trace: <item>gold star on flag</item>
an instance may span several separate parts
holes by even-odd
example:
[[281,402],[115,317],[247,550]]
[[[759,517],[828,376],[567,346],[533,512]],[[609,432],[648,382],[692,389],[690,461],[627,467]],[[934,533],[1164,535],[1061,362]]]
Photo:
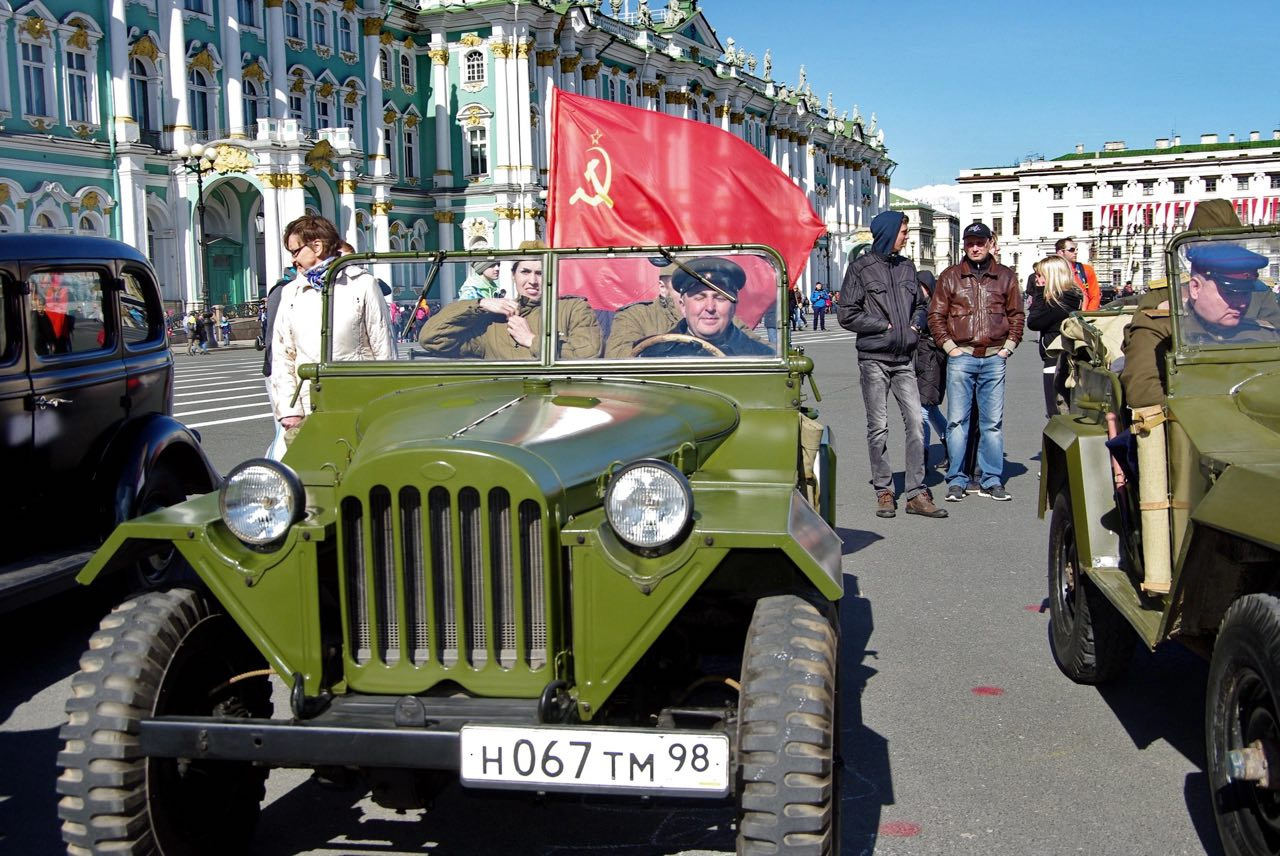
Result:
[[591,138],[591,142],[592,146],[598,145],[599,141],[603,134],[598,129],[592,133]]

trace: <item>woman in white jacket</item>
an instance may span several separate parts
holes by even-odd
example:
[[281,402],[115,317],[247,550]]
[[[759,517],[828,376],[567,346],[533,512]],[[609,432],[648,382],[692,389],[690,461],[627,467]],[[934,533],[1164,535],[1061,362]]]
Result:
[[[299,382],[297,366],[322,361],[320,330],[324,280],[329,266],[336,260],[341,240],[334,223],[324,218],[308,214],[289,223],[284,232],[284,245],[298,271],[298,277],[285,286],[273,332],[271,378],[275,418],[286,432],[297,427],[311,410],[309,383],[303,384],[301,393],[294,398]],[[390,326],[385,298],[375,277],[361,267],[350,265],[341,268],[334,281],[331,326],[334,361],[389,360],[397,358],[395,338]]]

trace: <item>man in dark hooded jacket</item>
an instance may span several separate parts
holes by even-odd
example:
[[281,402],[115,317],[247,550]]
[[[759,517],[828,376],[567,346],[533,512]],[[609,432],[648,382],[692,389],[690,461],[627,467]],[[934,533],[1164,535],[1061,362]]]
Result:
[[904,494],[907,513],[936,518],[947,517],[947,511],[937,508],[924,484],[925,468],[921,408],[913,360],[919,338],[914,325],[926,306],[913,262],[899,254],[908,237],[908,220],[902,212],[884,211],[871,220],[874,241],[872,250],[851,263],[846,270],[838,302],[837,317],[841,326],[856,333],[861,388],[867,417],[867,438],[873,486],[877,497],[877,516],[895,517],[896,505],[892,482],[893,471],[886,454],[888,428],[887,409],[890,392],[896,399],[905,424],[905,463]]

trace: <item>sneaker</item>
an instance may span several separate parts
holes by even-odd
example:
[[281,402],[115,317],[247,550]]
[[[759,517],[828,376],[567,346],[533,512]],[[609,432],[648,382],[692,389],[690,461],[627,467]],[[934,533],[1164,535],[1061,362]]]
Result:
[[1013,498],[1002,485],[998,483],[989,487],[982,487],[979,492],[981,496],[985,496],[997,501],[1008,501]]
[[980,493],[982,490],[980,483],[975,480],[971,480],[965,485],[964,489],[966,494],[973,494]]
[[948,518],[948,512],[936,506],[929,491],[925,490],[908,500],[906,504],[906,513],[934,518]]
[[949,502],[959,502],[964,500],[966,496],[966,492],[963,486],[957,484],[949,487],[945,496],[945,500]]
[[896,516],[896,505],[895,498],[892,492],[887,490],[878,492],[877,497],[877,505],[876,516],[883,518],[892,518]]

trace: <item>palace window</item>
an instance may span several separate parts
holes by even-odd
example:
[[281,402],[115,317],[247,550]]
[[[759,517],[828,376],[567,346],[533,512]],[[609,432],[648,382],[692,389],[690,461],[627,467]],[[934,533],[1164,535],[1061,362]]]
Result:
[[157,130],[152,107],[152,91],[147,67],[140,59],[136,58],[131,61],[130,68],[130,110],[141,131],[152,131]]
[[197,68],[191,70],[188,76],[188,100],[191,126],[195,132],[207,134],[215,127],[214,110],[216,103],[215,89],[202,69]]
[[412,178],[417,176],[417,157],[416,132],[412,129],[406,127],[403,133],[404,167],[403,175],[407,178]]
[[317,128],[328,128],[333,126],[332,103],[331,99],[321,98],[317,97],[316,104]]
[[339,50],[346,53],[354,53],[353,45],[354,45],[352,24],[350,19],[346,17],[340,17],[338,21]]
[[1053,231],[1058,232],[1062,231],[1064,226],[1064,214],[1061,212],[1057,212],[1052,215]]
[[285,34],[287,38],[298,40],[302,40],[301,15],[299,4],[293,0],[287,0],[284,5],[284,12]]
[[1172,183],[1173,189],[1173,194],[1178,195],[1185,194],[1186,186],[1186,179],[1174,179]]
[[487,175],[488,171],[488,153],[487,130],[483,127],[472,127],[467,129],[468,167],[468,175],[475,176]]
[[288,108],[290,118],[294,119],[298,122],[300,126],[306,127],[305,114],[305,103],[302,93],[290,93],[288,97]]
[[1093,229],[1094,221],[1093,212],[1087,211],[1082,213],[1082,229],[1085,231],[1089,231]]
[[413,87],[412,65],[411,60],[408,54],[402,53],[399,58],[400,78],[400,82],[401,88]]
[[463,60],[464,72],[464,83],[471,84],[484,84],[486,80],[486,68],[484,54],[478,50],[473,50],[466,53]]
[[47,78],[48,66],[44,46],[24,41],[21,46],[22,86],[22,97],[23,111],[25,115],[45,117],[50,115],[47,93],[50,88]]
[[379,65],[379,70],[380,78],[386,88],[392,85],[392,77],[391,70],[390,53],[389,49],[384,48],[380,50]]
[[1211,193],[1217,191],[1217,186],[1218,182],[1217,178],[1204,178],[1205,187],[1205,191]]
[[328,29],[328,13],[326,9],[316,7],[312,13],[312,25],[313,45],[320,47],[327,47],[329,44]]
[[238,0],[237,4],[240,21],[240,25],[247,27],[258,28],[259,26],[256,10],[256,0]]
[[96,117],[91,116],[91,89],[87,55],[81,51],[69,50],[65,52],[66,95],[67,99],[67,118],[69,122],[76,122],[97,124]]
[[1141,182],[1142,191],[1142,195],[1146,196],[1150,196],[1154,194],[1154,181],[1145,180]]
[[1237,176],[1237,191],[1248,191],[1250,181],[1248,176]]
[[204,0],[184,0],[184,9],[187,11],[193,12],[201,14],[206,14]]
[[1123,182],[1115,182],[1111,183],[1112,197],[1117,198],[1122,197],[1124,185]]

